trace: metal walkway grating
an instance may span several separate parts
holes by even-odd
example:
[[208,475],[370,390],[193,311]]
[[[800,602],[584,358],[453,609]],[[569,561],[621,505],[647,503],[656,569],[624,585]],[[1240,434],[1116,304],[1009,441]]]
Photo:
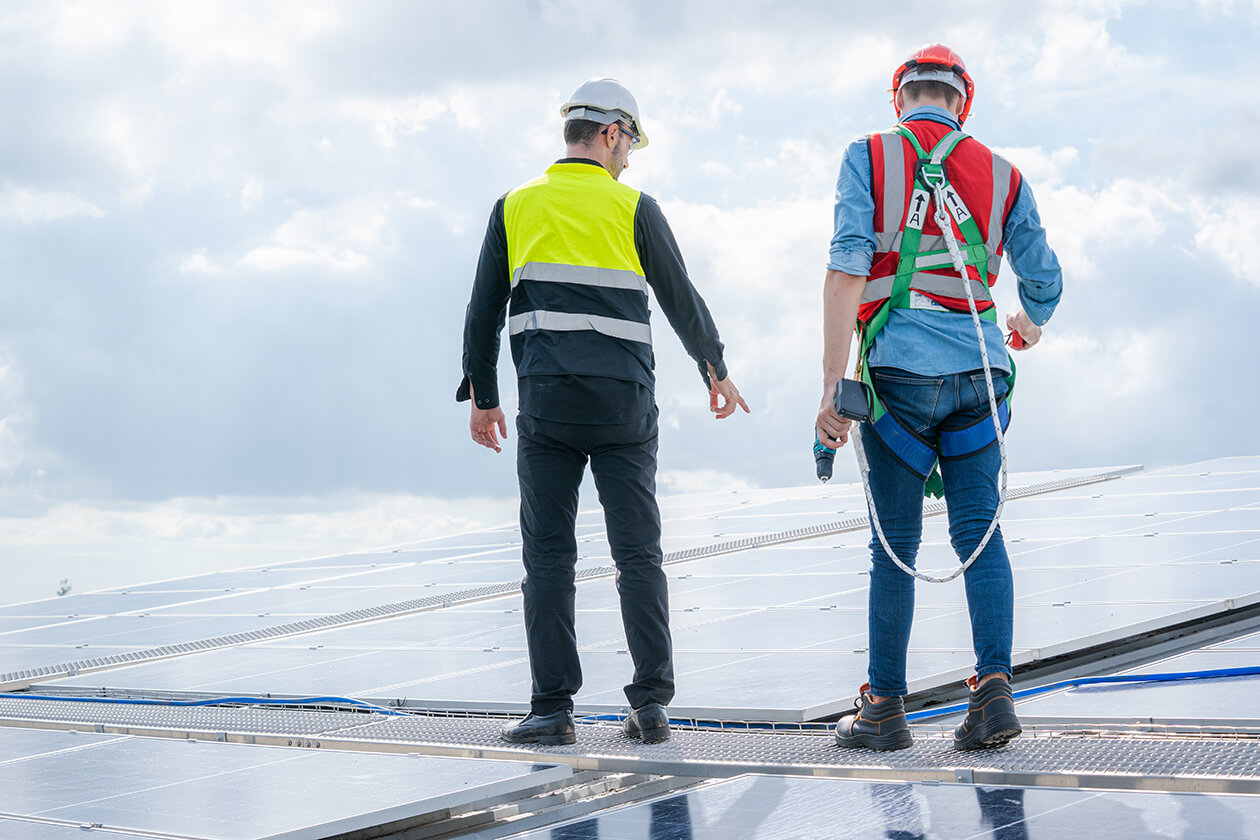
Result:
[[1033,730],[1001,750],[961,753],[953,750],[949,734],[940,727],[917,727],[914,747],[893,753],[840,750],[827,734],[781,734],[678,729],[666,744],[645,745],[622,736],[616,724],[596,723],[580,725],[577,745],[554,747],[518,747],[501,742],[496,733],[503,719],[436,716],[403,716],[265,708],[155,707],[28,699],[12,696],[0,698],[0,725],[241,742],[324,749],[340,749],[567,763],[578,769],[703,777],[726,777],[750,773],[780,774],[912,781],[1201,792],[1260,793],[1260,739],[1239,735],[1175,735]]

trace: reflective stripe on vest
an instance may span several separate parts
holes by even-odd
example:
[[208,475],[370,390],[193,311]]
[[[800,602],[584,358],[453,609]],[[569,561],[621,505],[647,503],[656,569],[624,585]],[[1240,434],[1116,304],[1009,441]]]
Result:
[[[960,277],[916,272],[912,277],[910,288],[928,294],[965,299],[967,295]],[[895,277],[889,276],[868,281],[864,289],[861,302],[865,303],[882,300],[890,296],[895,282]],[[988,285],[971,278],[969,283],[977,303],[993,300]]]
[[553,263],[529,262],[514,271],[511,282],[513,287],[522,280],[533,280],[545,282],[555,282],[609,288],[637,290],[647,294],[648,288],[645,278],[634,271]]
[[[885,252],[900,252],[903,235],[903,231],[898,230],[890,232],[875,232],[876,251]],[[944,252],[948,255],[947,246],[943,236],[935,235],[921,237],[920,247],[925,252]],[[998,274],[1002,261],[1002,254],[994,250],[990,242],[986,242],[986,248],[988,255],[989,274],[994,275]],[[943,256],[941,265],[953,265],[947,256]],[[1000,218],[997,224],[1001,225]]]
[[594,315],[537,310],[511,316],[509,320],[509,334],[516,335],[530,330],[563,331],[592,330],[614,338],[651,344],[651,332],[649,324]]

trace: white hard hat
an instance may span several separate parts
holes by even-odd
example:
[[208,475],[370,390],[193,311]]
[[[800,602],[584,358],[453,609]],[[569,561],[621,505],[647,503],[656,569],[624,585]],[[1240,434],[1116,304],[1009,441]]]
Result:
[[633,95],[622,85],[614,79],[605,77],[595,77],[584,82],[561,108],[561,115],[567,119],[582,119],[606,125],[620,121],[626,122],[638,138],[632,148],[639,149],[648,145],[648,138],[640,121],[637,103]]

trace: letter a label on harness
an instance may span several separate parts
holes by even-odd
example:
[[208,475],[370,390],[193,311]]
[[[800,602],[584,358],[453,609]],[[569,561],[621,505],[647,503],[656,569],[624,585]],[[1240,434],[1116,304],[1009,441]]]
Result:
[[905,227],[920,230],[922,229],[927,211],[929,198],[926,191],[916,188],[912,194],[907,212]]
[[962,201],[960,197],[951,185],[946,185],[943,190],[946,204],[955,221],[961,226],[967,220],[971,218],[971,215]]

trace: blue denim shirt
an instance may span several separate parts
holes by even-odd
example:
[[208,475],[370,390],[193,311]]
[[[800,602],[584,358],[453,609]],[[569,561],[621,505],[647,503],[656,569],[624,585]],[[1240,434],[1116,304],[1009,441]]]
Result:
[[[927,376],[939,376],[982,368],[973,320],[953,313],[914,309],[895,309],[875,341],[868,362],[871,367],[894,367]],[[1061,298],[1062,274],[1056,255],[1048,246],[1031,188],[1021,176],[1021,185],[1002,232],[1005,257],[1017,276],[1019,298],[1025,312],[1035,324],[1046,324]],[[837,183],[834,227],[828,268],[857,276],[869,275],[876,244],[873,223],[872,167],[866,136],[853,140],[845,151]],[[1010,372],[1000,325],[981,320],[988,354],[993,369]],[[926,118],[959,129],[959,124],[949,112],[934,106],[922,106],[904,113],[901,122]]]

